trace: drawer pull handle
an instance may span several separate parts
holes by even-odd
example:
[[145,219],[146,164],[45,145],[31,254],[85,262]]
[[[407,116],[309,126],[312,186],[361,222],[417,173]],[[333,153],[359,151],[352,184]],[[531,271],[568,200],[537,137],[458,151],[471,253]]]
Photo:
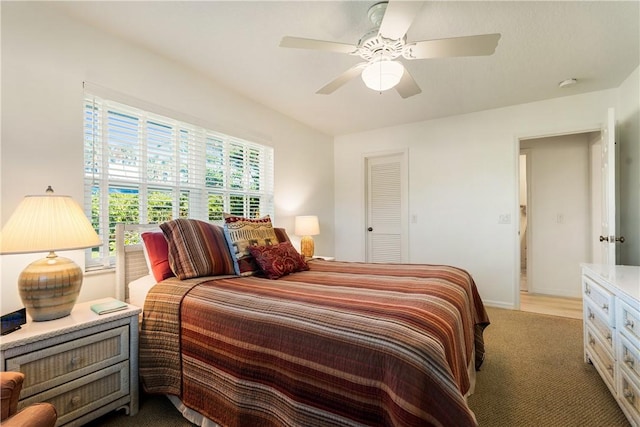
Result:
[[635,397],[634,392],[628,389],[626,389],[623,391],[623,395],[630,403],[634,403]]
[[609,332],[606,337],[606,341],[607,339],[611,344],[612,340],[612,336],[610,332]]
[[586,295],[590,295],[591,291],[589,286],[587,285],[585,285],[585,293]]
[[588,341],[591,346],[593,347],[595,344],[595,339],[592,337],[590,335]]
[[607,366],[607,370],[611,372],[612,376],[614,371],[614,366],[610,364]]
[[633,368],[635,360],[631,357],[629,356],[625,356],[624,358],[624,362],[631,368]]
[[73,367],[78,365],[80,361],[80,358],[76,356],[73,356],[70,361],[70,365]]
[[635,325],[634,324],[633,320],[628,320],[630,319],[626,320],[625,325],[627,327],[633,329]]
[[608,304],[603,304],[602,307],[603,310],[607,312],[608,312],[609,308]]
[[81,397],[77,395],[71,399],[70,404],[73,406],[77,406],[81,401]]
[[588,319],[589,318],[591,320],[593,320],[595,317],[594,313],[589,309]]

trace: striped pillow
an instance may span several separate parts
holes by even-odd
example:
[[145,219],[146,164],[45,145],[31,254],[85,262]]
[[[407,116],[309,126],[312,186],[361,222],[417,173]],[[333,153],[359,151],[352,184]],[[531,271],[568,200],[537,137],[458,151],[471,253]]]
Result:
[[178,219],[162,223],[160,227],[164,233],[168,243],[169,263],[174,274],[181,280],[198,277],[235,274],[234,263],[227,247],[223,229],[219,226],[195,219]]

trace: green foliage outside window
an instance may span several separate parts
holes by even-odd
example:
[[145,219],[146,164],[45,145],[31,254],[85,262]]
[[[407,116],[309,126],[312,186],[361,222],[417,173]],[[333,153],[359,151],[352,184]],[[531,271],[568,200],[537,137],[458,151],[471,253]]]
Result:
[[[115,224],[120,223],[160,223],[177,218],[197,218],[219,223],[223,222],[223,212],[241,216],[256,217],[273,212],[273,150],[269,147],[245,141],[115,102],[89,95],[85,97],[84,112],[85,172],[86,208],[94,227],[104,242],[100,248],[90,249],[89,265],[108,265],[115,252]],[[140,235],[125,235],[126,244],[140,243]]]

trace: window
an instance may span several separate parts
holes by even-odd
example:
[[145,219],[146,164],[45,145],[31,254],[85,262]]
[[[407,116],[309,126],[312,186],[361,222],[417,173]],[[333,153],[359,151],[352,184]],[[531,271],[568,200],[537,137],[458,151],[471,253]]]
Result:
[[273,148],[243,140],[85,93],[84,104],[84,165],[85,209],[103,242],[102,246],[87,251],[87,268],[113,265],[115,257],[115,224],[119,222],[132,223],[159,223],[176,218],[193,218],[223,223],[223,212],[249,217],[257,217],[269,214],[273,216]]

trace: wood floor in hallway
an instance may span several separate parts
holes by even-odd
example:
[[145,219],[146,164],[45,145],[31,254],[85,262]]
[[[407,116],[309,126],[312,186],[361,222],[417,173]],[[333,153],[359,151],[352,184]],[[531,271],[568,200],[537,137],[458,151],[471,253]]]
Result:
[[520,292],[520,310],[523,311],[571,318],[582,319],[583,317],[582,299],[578,298],[569,298],[552,296],[535,294],[530,294],[527,292]]

